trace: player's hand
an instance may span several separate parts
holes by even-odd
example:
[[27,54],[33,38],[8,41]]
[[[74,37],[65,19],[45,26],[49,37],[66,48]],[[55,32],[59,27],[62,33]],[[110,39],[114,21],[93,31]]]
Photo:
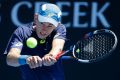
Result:
[[31,56],[27,58],[26,61],[28,65],[29,65],[31,69],[34,68],[41,67],[42,65],[42,59],[38,56]]
[[42,62],[44,66],[50,66],[57,62],[57,61],[54,56],[50,55],[52,54],[47,54],[42,58]]

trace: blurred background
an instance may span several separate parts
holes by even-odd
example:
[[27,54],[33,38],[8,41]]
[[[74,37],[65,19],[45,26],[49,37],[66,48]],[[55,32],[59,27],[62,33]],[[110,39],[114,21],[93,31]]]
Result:
[[[20,78],[19,70],[18,68],[14,68],[6,65],[5,58],[5,56],[3,54],[6,47],[9,39],[14,30],[20,25],[24,25],[25,24],[33,21],[33,17],[34,13],[38,11],[40,4],[44,2],[48,2],[57,4],[61,9],[63,13],[62,12],[63,15],[61,20],[64,25],[66,26],[67,30],[67,36],[70,41],[69,45],[70,44],[74,44],[78,39],[80,39],[83,34],[88,32],[93,31],[97,29],[109,29],[115,32],[118,38],[118,42],[120,38],[120,8],[119,0],[76,0],[72,1],[66,0],[0,0],[0,80],[19,80]],[[70,61],[64,60],[63,61],[63,62],[65,73],[66,80],[120,80],[120,43],[119,41],[116,49],[111,56],[99,62],[88,64],[81,63],[75,62],[71,60]]]

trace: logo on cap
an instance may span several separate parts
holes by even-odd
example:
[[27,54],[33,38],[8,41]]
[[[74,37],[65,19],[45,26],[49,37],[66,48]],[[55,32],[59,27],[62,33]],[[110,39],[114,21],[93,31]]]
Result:
[[58,6],[57,6],[54,4],[46,3],[48,4],[43,4],[40,9],[38,18],[39,22],[48,22],[52,24],[56,27],[57,27],[60,22],[61,17],[62,13]]

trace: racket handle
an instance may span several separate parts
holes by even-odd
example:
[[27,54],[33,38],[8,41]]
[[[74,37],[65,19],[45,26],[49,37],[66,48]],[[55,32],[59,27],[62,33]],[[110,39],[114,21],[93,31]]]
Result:
[[64,60],[75,59],[71,56],[62,56],[61,58]]
[[66,50],[68,51],[61,51],[57,54],[56,58],[57,60],[62,56],[68,53],[70,50]]
[[58,53],[56,57],[57,60],[61,57],[64,52],[62,51]]

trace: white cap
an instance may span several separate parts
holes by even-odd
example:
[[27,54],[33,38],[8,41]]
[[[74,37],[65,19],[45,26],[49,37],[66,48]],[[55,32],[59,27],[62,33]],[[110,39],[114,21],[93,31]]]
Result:
[[61,22],[60,21],[62,13],[58,6],[54,5],[56,4],[47,3],[45,4],[43,4],[40,9],[38,17],[39,22],[48,22],[52,24],[56,27],[59,25],[57,24]]

